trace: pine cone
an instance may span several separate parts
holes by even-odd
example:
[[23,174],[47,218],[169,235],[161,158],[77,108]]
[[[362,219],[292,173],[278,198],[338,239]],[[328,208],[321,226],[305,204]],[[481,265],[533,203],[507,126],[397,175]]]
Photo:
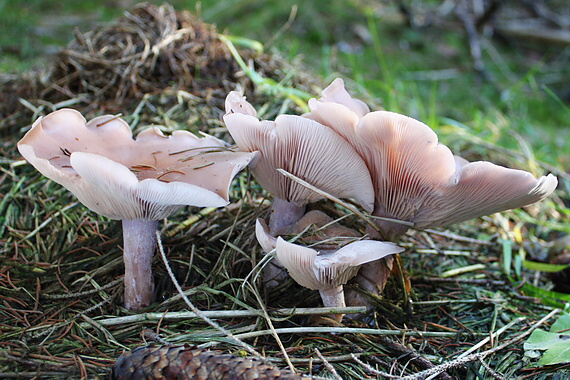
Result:
[[268,364],[257,358],[246,358],[214,351],[197,349],[187,345],[182,346],[166,345],[160,346],[150,345],[143,347],[139,347],[131,351],[122,354],[113,367],[111,378],[115,380],[142,379],[158,379],[162,380],[181,379],[210,380],[235,379],[260,379],[303,380],[312,379],[312,377],[297,374],[289,370],[281,369]]

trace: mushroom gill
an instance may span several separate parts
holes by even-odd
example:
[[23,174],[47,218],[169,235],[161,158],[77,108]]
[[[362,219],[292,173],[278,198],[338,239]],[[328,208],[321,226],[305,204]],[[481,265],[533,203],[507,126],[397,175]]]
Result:
[[[336,92],[335,96],[328,95],[319,100],[311,99],[309,103],[310,112],[306,117],[328,126],[348,140],[365,161],[370,171],[374,185],[375,197],[373,215],[412,222],[416,228],[439,227],[481,216],[523,206],[540,201],[553,192],[557,185],[557,178],[551,174],[537,178],[525,171],[506,168],[487,162],[469,162],[455,155],[444,145],[439,143],[436,133],[425,124],[406,116],[386,111],[377,111],[364,114],[349,100],[350,96],[337,79],[327,92]],[[378,219],[376,223],[384,237],[393,240],[405,233],[408,227],[399,223]]]
[[319,189],[337,197],[355,199],[366,211],[372,211],[374,197],[371,178],[365,163],[350,144],[331,129],[317,122],[300,116],[288,115],[280,115],[273,121],[261,121],[252,115],[251,106],[237,93],[231,92],[226,103],[227,108],[224,123],[241,151],[250,152],[256,151],[260,154],[250,166],[257,180],[264,189],[274,196],[273,213],[268,223],[273,235],[277,235],[283,229],[299,220],[303,215],[306,204],[320,200],[322,196],[280,174],[276,169],[282,169],[308,182]]
[[[343,285],[356,275],[363,264],[374,262],[405,250],[393,243],[373,240],[360,240],[352,242],[341,247],[337,246],[318,250],[297,244],[290,243],[278,236],[276,240],[270,236],[268,230],[263,221],[258,219],[256,226],[256,237],[265,250],[274,248],[279,262],[285,267],[292,278],[301,286],[314,290],[319,290],[324,307],[345,307],[345,299]],[[342,319],[342,315],[334,316],[338,322]]]

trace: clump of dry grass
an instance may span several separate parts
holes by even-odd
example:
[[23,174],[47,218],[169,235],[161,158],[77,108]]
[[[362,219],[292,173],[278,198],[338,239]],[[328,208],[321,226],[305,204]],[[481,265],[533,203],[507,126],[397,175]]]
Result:
[[[231,193],[232,205],[222,209],[187,209],[162,222],[161,232],[165,262],[158,254],[154,261],[157,301],[143,314],[132,314],[121,307],[122,281],[121,225],[90,213],[63,188],[43,177],[18,157],[14,144],[35,117],[65,105],[80,109],[88,118],[103,113],[122,112],[133,125],[157,124],[166,130],[189,128],[227,137],[219,120],[227,92],[242,87],[256,107],[264,109],[267,118],[278,112],[297,111],[293,103],[258,91],[211,28],[187,12],[178,13],[168,6],[142,5],[114,25],[78,35],[56,58],[47,73],[9,79],[0,100],[2,155],[0,181],[0,263],[0,372],[8,376],[55,378],[99,378],[105,376],[123,349],[140,346],[149,341],[198,344],[238,353],[241,348],[228,337],[227,332],[270,360],[306,372],[332,377],[332,367],[343,379],[413,374],[455,357],[480,341],[484,354],[470,361],[467,367],[457,364],[439,378],[475,376],[490,380],[495,370],[506,377],[543,375],[526,368],[518,331],[535,325],[550,309],[513,286],[499,257],[505,248],[500,239],[516,231],[539,242],[558,234],[545,220],[559,218],[549,202],[527,209],[528,223],[512,212],[462,224],[451,232],[415,231],[405,236],[403,261],[413,284],[413,304],[406,304],[398,278],[390,279],[383,298],[373,299],[377,307],[346,326],[315,327],[315,317],[295,312],[295,308],[317,306],[318,294],[288,282],[269,294],[255,277],[262,252],[254,240],[254,219],[268,215],[268,203],[261,188],[244,172],[237,178]],[[317,81],[294,71],[276,56],[242,51],[243,57],[258,74],[271,79],[289,78],[288,85],[316,94]],[[354,229],[364,232],[365,223],[340,205],[324,201],[314,205]],[[174,284],[179,283],[187,299],[227,331],[223,332],[198,317],[175,314],[190,308]],[[547,281],[540,276],[535,285],[548,286]],[[499,345],[514,337],[512,348]],[[246,316],[231,312],[245,309],[251,313]]]
[[[220,40],[214,26],[204,23],[188,11],[177,12],[168,4],[158,7],[143,3],[114,24],[84,33],[75,30],[75,39],[64,49],[52,58],[52,64],[39,72],[20,77],[8,76],[2,78],[4,90],[0,96],[0,113],[3,117],[0,127],[2,134],[10,134],[43,113],[66,106],[79,109],[87,118],[104,113],[120,113],[130,115],[138,110],[143,122],[156,122],[156,118],[144,117],[148,114],[156,115],[174,113],[170,108],[179,103],[188,108],[185,113],[176,112],[176,116],[184,118],[175,121],[211,126],[212,119],[218,122],[225,97],[229,91],[239,89],[251,95],[255,90],[251,80],[241,69],[224,42]],[[292,65],[274,55],[245,50],[243,59],[261,76],[279,81],[292,69]],[[320,83],[317,79],[299,72],[290,78],[288,84],[297,88],[311,89]],[[260,96],[256,101],[262,104],[270,100],[269,96]],[[20,99],[25,99],[28,112],[24,112]],[[146,105],[144,112],[136,107]]]

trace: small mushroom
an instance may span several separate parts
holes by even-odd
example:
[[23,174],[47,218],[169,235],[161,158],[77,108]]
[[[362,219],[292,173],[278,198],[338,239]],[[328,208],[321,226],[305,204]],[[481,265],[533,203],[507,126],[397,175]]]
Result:
[[[334,222],[334,220],[323,212],[318,210],[313,210],[306,213],[300,220],[281,231],[283,235],[296,235],[305,232],[303,239],[305,244],[315,243],[319,248],[330,249],[337,246],[341,243],[362,237],[357,231]],[[270,261],[264,266],[263,271],[265,284],[268,288],[275,287],[282,283],[286,277],[286,272],[276,259]],[[276,244],[276,238],[269,234],[269,228],[262,219],[258,219],[256,225],[256,234],[258,241],[262,248],[264,253],[268,253],[274,249]]]
[[241,151],[250,152],[259,151],[259,156],[250,166],[257,180],[265,190],[274,196],[271,216],[269,220],[269,225],[272,235],[278,235],[285,228],[299,220],[303,216],[306,204],[322,199],[322,196],[280,174],[276,169],[282,169],[308,182],[319,189],[337,197],[355,199],[366,211],[372,211],[374,194],[370,175],[364,162],[348,142],[328,127],[303,117],[291,115],[280,115],[273,121],[260,121],[255,116],[255,110],[239,93],[232,92],[227,96],[226,107],[225,124]]
[[[356,275],[361,265],[372,262],[402,251],[402,248],[392,243],[372,240],[361,240],[350,243],[342,247],[329,250],[318,250],[287,242],[280,236],[275,241],[275,249],[278,260],[287,270],[292,278],[300,285],[310,289],[319,291],[325,307],[344,307],[345,303],[343,285]],[[262,245],[272,245],[272,240],[263,224],[258,220],[256,235]],[[340,322],[342,315],[337,315],[336,319]]]
[[[487,162],[470,162],[454,155],[445,145],[438,143],[437,135],[426,125],[412,118],[392,112],[380,111],[364,113],[361,104],[353,100],[343,87],[342,80],[338,79],[324,92],[325,96],[319,100],[311,99],[309,103],[310,113],[304,116],[328,126],[348,140],[365,161],[371,173],[375,191],[375,202],[373,215],[410,222],[417,228],[440,227],[477,217],[523,206],[540,201],[553,192],[557,185],[557,178],[551,174],[538,178],[525,171],[506,168]],[[377,223],[384,237],[393,240],[405,233],[408,226],[378,219]]]
[[61,109],[37,120],[26,134],[18,143],[19,152],[42,174],[67,188],[89,209],[112,219],[121,219],[123,226],[125,274],[125,307],[132,310],[142,309],[152,303],[153,287],[151,263],[156,244],[156,232],[158,220],[165,218],[186,205],[202,207],[220,207],[228,204],[229,186],[234,176],[251,161],[255,153],[232,152],[227,149],[225,143],[213,137],[199,138],[187,131],[174,131],[171,136],[165,136],[156,128],[150,128],[140,132],[134,141],[128,124],[119,118],[109,115],[98,117],[87,123],[79,112],[71,109]]

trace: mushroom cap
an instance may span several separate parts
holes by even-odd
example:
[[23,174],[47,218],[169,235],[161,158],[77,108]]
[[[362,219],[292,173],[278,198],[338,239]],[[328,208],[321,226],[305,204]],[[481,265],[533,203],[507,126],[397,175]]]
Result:
[[263,219],[259,218],[256,221],[255,233],[257,240],[260,245],[265,253],[268,253],[273,250],[276,246],[276,238],[272,236],[269,232],[269,228]]
[[558,182],[556,176],[550,174],[536,178],[530,173],[522,170],[510,169],[487,162],[480,161],[470,163],[462,167],[452,179],[450,184],[446,186],[441,195],[432,193],[413,219],[416,227],[421,228],[445,226],[477,217],[528,205],[542,200],[556,189]]
[[246,97],[240,93],[236,91],[231,91],[227,96],[225,100],[225,106],[226,114],[237,113],[244,114],[252,116],[256,116],[257,113],[255,109],[250,103],[246,101]]
[[322,91],[322,96],[320,100],[323,102],[343,104],[345,106],[355,113],[358,117],[362,117],[366,114],[370,112],[369,107],[363,102],[361,100],[352,98],[346,90],[344,86],[344,81],[340,78],[336,78],[331,84]]
[[279,236],[276,242],[277,259],[288,271],[291,277],[299,284],[313,290],[331,289],[344,284],[356,275],[361,265],[373,261],[380,259],[392,254],[402,252],[404,249],[392,243],[372,240],[362,240],[348,244],[333,252],[320,252],[314,249],[287,242]]
[[[342,103],[311,99],[309,105],[311,111],[308,117],[332,128],[350,142],[368,165],[375,187],[375,206],[374,215],[413,222],[415,227],[420,228],[444,226],[476,217],[523,206],[542,200],[556,189],[557,179],[552,174],[537,179],[528,172],[498,166],[488,162],[471,162],[453,155],[445,145],[439,143],[436,133],[425,124],[406,116],[386,111],[371,112],[361,116]],[[405,232],[407,227],[395,223],[379,221],[378,224],[392,239]]]
[[113,219],[137,219],[156,220],[166,217],[185,205],[219,207],[227,204],[231,179],[254,158],[255,153],[232,152],[227,150],[224,142],[213,137],[199,138],[187,131],[174,131],[171,136],[165,136],[156,127],[143,130],[134,141],[128,123],[116,117],[108,115],[95,118],[87,123],[79,112],[71,109],[61,109],[37,120],[26,134],[18,143],[19,152],[42,174],[67,188],[86,206],[93,211]]
[[322,199],[320,195],[280,174],[276,169],[282,169],[308,182],[319,189],[338,197],[355,199],[366,211],[372,211],[373,207],[374,193],[369,172],[362,159],[348,142],[328,127],[304,117],[289,115],[280,115],[273,121],[261,121],[250,115],[234,112],[230,109],[224,117],[225,124],[241,151],[250,152],[259,151],[259,156],[250,166],[260,185],[275,197],[286,200],[302,207],[308,203]]

